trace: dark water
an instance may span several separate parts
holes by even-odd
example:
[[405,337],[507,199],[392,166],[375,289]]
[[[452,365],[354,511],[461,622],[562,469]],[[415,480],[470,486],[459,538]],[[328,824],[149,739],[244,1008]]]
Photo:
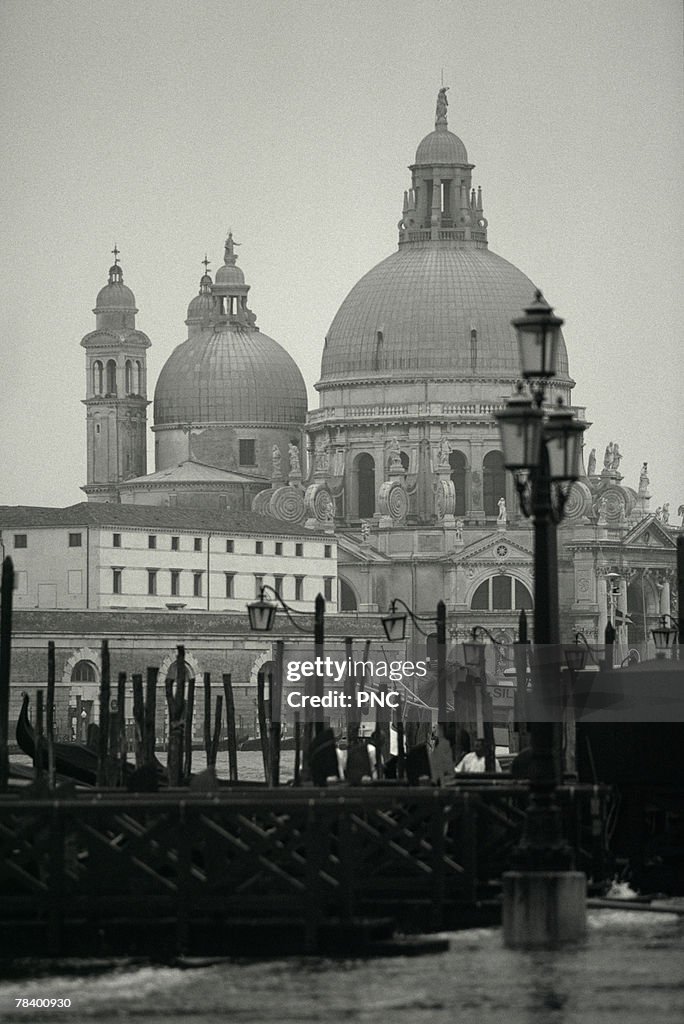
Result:
[[[232,961],[191,969],[145,966],[121,966],[85,976],[71,975],[62,970],[30,980],[0,982],[0,1019],[4,1022],[62,1021],[66,1024],[141,1021],[151,1024],[235,1022],[239,1024],[288,1024],[292,1022],[372,1022],[376,1024],[450,1024],[461,1022],[504,1024],[662,1024],[680,1024],[684,1019],[684,922],[671,915],[594,910],[590,915],[589,936],[580,947],[560,952],[527,953],[503,949],[500,930],[472,930],[452,934],[450,951],[425,957],[376,960],[282,959],[261,963]],[[71,1009],[14,1009],[17,996],[70,998]]]

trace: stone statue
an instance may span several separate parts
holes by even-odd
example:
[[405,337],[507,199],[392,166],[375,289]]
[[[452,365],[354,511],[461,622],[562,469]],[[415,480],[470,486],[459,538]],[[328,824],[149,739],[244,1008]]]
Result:
[[391,438],[387,443],[387,450],[389,454],[388,467],[391,469],[402,465],[400,453],[400,445],[397,438]]
[[361,529],[362,543],[368,543],[370,539],[370,535],[371,529],[370,523],[365,519],[361,524]]
[[595,475],[596,467],[596,449],[592,448],[589,456],[587,474],[589,476]]
[[452,449],[449,440],[444,436],[440,439],[438,453],[438,464],[439,468],[450,468],[450,463],[449,459]]
[[463,543],[463,536],[464,520],[458,519],[455,524],[456,534],[456,539],[457,543]]
[[282,470],[282,461],[281,452],[279,446],[274,444],[272,450],[272,476],[275,478],[280,478]]
[[613,458],[613,442],[609,442],[605,450],[604,459],[603,465],[605,470],[610,470],[612,466]]
[[665,524],[669,523],[670,510],[670,502],[665,502],[662,508],[662,522]]
[[680,505],[677,511],[677,515],[681,517],[681,528],[684,529],[684,504]]
[[505,498],[501,497],[498,502],[498,517],[497,522],[506,524],[507,520],[507,514]]
[[294,475],[300,475],[301,473],[300,457],[299,450],[296,444],[290,443],[288,448],[290,469],[290,473]]
[[447,116],[448,100],[446,94],[449,87],[442,86],[439,91],[438,94],[436,106],[435,125],[440,124],[447,124]]
[[607,502],[605,496],[601,496],[595,506],[595,510],[597,515],[598,521],[605,523],[605,515],[607,507]]
[[662,521],[662,511],[663,513],[662,507],[659,506],[656,510],[655,513],[655,519],[658,521]]
[[645,497],[648,496],[649,479],[647,475],[647,462],[644,462],[640,473],[638,492],[639,496]]
[[614,471],[619,471],[620,462],[622,458],[622,454],[620,453],[618,444],[616,442],[613,446],[612,456],[610,468]]

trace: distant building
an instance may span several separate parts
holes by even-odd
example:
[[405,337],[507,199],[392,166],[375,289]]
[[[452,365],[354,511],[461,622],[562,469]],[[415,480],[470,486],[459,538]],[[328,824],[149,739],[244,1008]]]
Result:
[[12,556],[16,576],[14,605],[17,610],[32,609],[139,611],[195,611],[244,613],[246,603],[255,598],[264,583],[272,587],[297,610],[310,610],[317,594],[322,593],[331,612],[337,608],[336,537],[253,513],[217,513],[179,508],[83,503],[66,508],[0,507],[0,538],[6,552]]

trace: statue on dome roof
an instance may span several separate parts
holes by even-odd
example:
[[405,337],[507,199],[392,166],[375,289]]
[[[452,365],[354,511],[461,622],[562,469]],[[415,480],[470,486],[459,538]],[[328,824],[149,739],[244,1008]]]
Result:
[[604,460],[604,470],[609,470],[612,468],[613,458],[613,451],[614,449],[613,442],[609,442],[605,449]]
[[592,448],[589,456],[588,463],[587,475],[591,476],[595,475],[596,465],[596,449]]
[[449,87],[442,86],[438,93],[436,107],[435,124],[436,128],[439,124],[447,125],[447,116],[448,100],[446,94]]
[[298,448],[296,444],[290,443],[288,448],[289,456],[290,470],[291,474],[296,475],[301,474],[300,456]]
[[450,468],[450,463],[449,459],[452,449],[449,440],[444,436],[441,437],[439,444],[438,466],[441,468]]
[[670,509],[670,502],[665,502],[662,508],[662,521],[665,525],[669,523]]
[[224,257],[225,263],[228,264],[229,262],[233,263],[237,260],[237,255],[234,250],[234,247],[241,244],[235,241],[232,234],[232,229],[229,229],[225,244]]
[[649,480],[647,473],[647,462],[644,462],[640,473],[638,491],[639,496],[646,497],[648,496]]
[[618,472],[621,459],[622,459],[622,454],[620,453],[618,443],[614,443],[613,447],[611,464],[610,467],[612,471]]

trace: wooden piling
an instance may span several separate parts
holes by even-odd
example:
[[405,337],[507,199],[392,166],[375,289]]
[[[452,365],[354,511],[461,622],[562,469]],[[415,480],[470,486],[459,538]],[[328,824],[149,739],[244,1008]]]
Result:
[[156,694],[158,671],[157,667],[148,667],[146,675],[146,688],[144,708],[143,753],[143,764],[150,765],[154,763],[155,759],[156,737]]
[[117,764],[117,785],[123,786],[126,776],[127,749],[126,728],[125,701],[126,681],[127,677],[125,672],[118,673],[117,690],[117,744],[116,748]]
[[269,734],[265,703],[265,677],[263,672],[257,673],[257,702],[258,722],[259,730],[265,781],[269,782],[271,776],[270,767]]
[[168,768],[169,786],[179,786],[181,782],[183,765],[183,719],[185,703],[185,650],[183,645],[177,645],[175,693],[174,682],[170,677],[165,680],[165,687],[169,718]]
[[34,779],[36,783],[39,783],[43,776],[43,771],[42,767],[45,742],[43,725],[44,721],[44,694],[42,688],[36,691],[36,709],[35,732],[35,738],[33,762],[34,762]]
[[195,677],[193,676],[188,681],[188,687],[187,698],[185,706],[183,729],[183,748],[184,752],[183,767],[183,781],[188,785],[192,772],[192,756],[194,703],[195,691]]
[[404,720],[404,712],[405,702],[404,698],[400,694],[399,699],[399,705],[396,710],[396,714],[397,748],[398,755],[397,766],[397,776],[398,780],[405,780],[406,756],[405,743]]
[[293,780],[295,787],[300,784],[301,747],[301,724],[299,711],[295,711],[294,718],[294,734],[295,748],[294,771],[294,776]]
[[132,676],[133,698],[134,736],[134,745],[136,769],[142,768],[144,762],[144,712],[142,682],[142,675],[135,672]]
[[209,766],[212,735],[211,734],[211,674],[205,671],[203,675],[204,699],[204,709],[203,738],[207,767]]
[[227,739],[228,744],[229,776],[230,781],[238,781],[237,744],[236,726],[234,700],[232,686],[231,673],[223,673],[223,683],[226,705]]
[[221,732],[222,720],[222,716],[223,696],[219,693],[216,697],[214,720],[213,733],[211,737],[209,749],[207,755],[207,767],[215,769]]
[[12,605],[14,581],[14,573],[12,559],[8,556],[3,561],[0,588],[0,792],[6,792],[9,778],[9,713]]
[[108,751],[109,729],[109,709],[111,692],[110,687],[110,656],[108,642],[105,638],[101,645],[101,673],[100,696],[100,715],[98,741],[97,786],[105,786],[108,781]]
[[47,699],[46,706],[46,743],[47,749],[48,783],[50,790],[54,792],[55,784],[55,761],[54,738],[55,704],[55,641],[48,641],[48,648]]

